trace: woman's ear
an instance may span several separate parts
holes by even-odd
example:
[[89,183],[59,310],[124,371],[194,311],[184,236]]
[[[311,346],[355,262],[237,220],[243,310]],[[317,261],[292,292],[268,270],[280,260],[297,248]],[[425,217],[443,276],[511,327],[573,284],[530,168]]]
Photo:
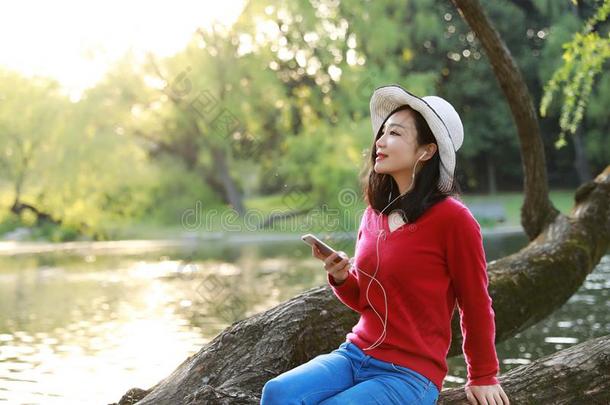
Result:
[[428,160],[434,156],[434,155],[437,150],[437,145],[433,143],[427,145],[425,151],[425,156],[422,157],[423,160]]

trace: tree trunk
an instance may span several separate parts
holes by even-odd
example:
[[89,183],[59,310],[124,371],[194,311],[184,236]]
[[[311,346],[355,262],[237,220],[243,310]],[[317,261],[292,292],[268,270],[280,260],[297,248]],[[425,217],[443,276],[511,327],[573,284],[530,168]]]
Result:
[[[218,192],[223,202],[228,203],[237,212],[240,217],[246,214],[242,196],[237,187],[235,180],[231,177],[226,155],[222,146],[215,144],[211,138],[215,136],[212,132],[205,133],[200,127],[197,118],[192,112],[192,106],[180,97],[176,96],[170,89],[169,84],[163,89],[164,93],[174,104],[178,110],[182,110],[186,116],[188,128],[187,133],[183,139],[163,142],[140,131],[136,133],[139,137],[149,140],[158,146],[161,150],[181,159],[189,170],[205,174],[205,168],[201,167],[198,155],[203,147],[210,150],[213,166],[208,174],[202,176],[213,191]],[[168,83],[172,83],[165,78],[153,56],[149,54],[149,61],[159,78]],[[220,105],[224,105],[226,93],[222,70],[220,70]],[[210,131],[218,131],[220,128],[214,127]],[[198,146],[197,140],[201,140],[202,146]],[[222,122],[215,125],[222,126]]]
[[576,133],[574,133],[572,137],[574,144],[574,150],[575,154],[574,167],[578,175],[579,183],[583,183],[591,179],[591,171],[588,160],[585,146],[584,141],[582,135],[584,123],[581,127],[578,127]]
[[[513,404],[526,405],[551,404],[558,405],[607,405],[610,401],[610,335],[606,335],[582,343],[541,358],[529,364],[513,369],[498,379],[505,391],[510,392],[509,398]],[[230,397],[217,391],[216,395],[198,398],[193,404],[206,404],[217,403],[258,405],[260,401],[258,394],[234,400]],[[469,405],[462,387],[443,390],[437,404]],[[124,396],[118,404],[122,405],[134,404],[146,395],[147,391],[135,389]]]
[[243,198],[233,178],[231,177],[224,150],[215,146],[212,151],[212,155],[217,177],[220,179],[220,183],[222,184],[225,191],[225,196],[231,206],[238,214],[241,218],[245,213],[245,207],[243,202]]
[[[598,338],[592,339],[536,360],[530,364],[513,369],[498,379],[509,398],[512,404],[527,405],[551,404],[556,405],[606,405],[610,403],[610,334]],[[442,391],[438,401],[438,405],[451,404],[468,404],[463,388],[454,388]]]
[[487,170],[488,184],[488,193],[491,195],[495,195],[497,192],[497,187],[496,172],[495,168],[494,159],[488,154],[486,157]]
[[[139,404],[163,404],[254,403],[266,381],[319,355],[333,350],[345,339],[345,335],[358,320],[358,315],[339,301],[327,285],[307,291],[271,309],[233,324],[198,352],[186,360],[168,377],[152,388]],[[565,303],[580,286],[610,246],[610,166],[595,179],[579,188],[575,196],[575,205],[569,217],[561,215],[537,238],[519,252],[488,264],[490,294],[496,316],[496,342],[502,341],[540,321]],[[452,339],[449,356],[460,355],[462,341],[457,307],[452,319]],[[597,372],[584,370],[582,378],[596,382]],[[506,386],[505,390],[509,396],[520,394]],[[528,381],[522,381],[514,387],[520,387]],[[588,398],[586,393],[581,393],[581,398]]]
[[520,144],[524,177],[524,201],[521,213],[521,222],[527,236],[531,240],[538,236],[548,224],[552,222],[559,212],[553,205],[548,196],[548,182],[543,144],[536,111],[528,89],[519,69],[502,39],[486,15],[478,0],[452,0],[461,15],[474,32],[484,47],[495,75],[505,95],[517,127]]
[[[513,369],[498,379],[507,394],[512,404],[527,405],[549,404],[558,405],[605,405],[610,403],[610,335],[605,335],[568,348],[536,360],[529,364]],[[245,394],[240,398],[235,398],[222,392],[208,389],[206,394],[187,404],[247,404],[258,405],[260,401],[260,393]],[[463,387],[443,390],[437,404],[469,405]],[[133,389],[120,400],[119,405],[142,404],[146,401],[137,402],[146,395],[147,391],[137,389]]]

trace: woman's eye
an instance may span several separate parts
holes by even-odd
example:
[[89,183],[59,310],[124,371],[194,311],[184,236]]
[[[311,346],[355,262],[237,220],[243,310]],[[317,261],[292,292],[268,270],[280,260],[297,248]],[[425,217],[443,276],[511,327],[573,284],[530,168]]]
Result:
[[391,131],[390,134],[395,135],[401,135],[395,132],[395,131]]

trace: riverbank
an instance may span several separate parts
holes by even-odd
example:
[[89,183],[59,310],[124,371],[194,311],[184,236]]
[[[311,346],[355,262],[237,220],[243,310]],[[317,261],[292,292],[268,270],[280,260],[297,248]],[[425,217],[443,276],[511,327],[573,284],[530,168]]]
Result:
[[[300,241],[301,233],[247,232],[240,233],[232,232],[213,232],[202,234],[194,232],[184,232],[176,238],[168,239],[138,239],[111,241],[42,242],[19,241],[0,241],[0,256],[9,256],[60,252],[80,254],[93,254],[98,255],[113,254],[137,254],[170,248],[185,249],[195,248],[203,243],[213,243],[230,245],[243,244],[259,244]],[[502,226],[491,228],[482,228],[483,238],[492,237],[509,236],[523,234],[523,228],[519,226]],[[324,236],[332,240],[354,239],[355,235],[343,232],[339,233],[324,233]]]
[[[163,224],[148,220],[112,223],[107,221],[103,224],[102,234],[106,235],[105,240],[120,242],[127,241],[134,246],[141,242],[148,248],[155,248],[147,241],[154,241],[165,246],[174,244],[183,245],[191,240],[206,241],[224,241],[230,243],[237,243],[255,241],[286,241],[306,233],[334,238],[350,238],[356,233],[364,206],[360,201],[339,210],[332,210],[327,207],[316,209],[304,214],[280,220],[268,228],[261,228],[261,224],[273,213],[291,211],[284,203],[285,195],[272,195],[253,198],[246,201],[246,215],[239,219],[231,209],[205,209],[199,204],[195,204],[193,208],[185,208],[180,216]],[[471,210],[483,229],[488,235],[522,232],[520,221],[520,212],[523,201],[523,193],[508,192],[491,195],[481,195],[471,194],[460,197]],[[92,238],[82,236],[66,239],[71,242],[60,242],[62,238],[36,236],[36,228],[18,227],[7,232],[1,237],[5,241],[0,243],[0,255],[15,249],[35,252],[50,249],[76,249],[71,246],[85,246],[93,242]],[[551,201],[563,214],[568,214],[573,205],[573,190],[552,190],[550,194]],[[108,250],[121,249],[111,243],[103,242],[95,246],[107,246]],[[47,242],[51,243],[57,247],[44,247]],[[13,242],[23,242],[17,245]]]

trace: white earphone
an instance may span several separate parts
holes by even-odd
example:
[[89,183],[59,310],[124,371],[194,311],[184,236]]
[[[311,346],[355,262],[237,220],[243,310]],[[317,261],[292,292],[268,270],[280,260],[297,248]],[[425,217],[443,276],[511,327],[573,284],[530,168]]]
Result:
[[[378,235],[376,247],[377,260],[375,273],[371,276],[354,265],[355,269],[371,279],[367,287],[366,293],[367,301],[380,320],[383,326],[383,332],[373,344],[362,350],[371,350],[381,344],[385,339],[387,328],[388,309],[386,292],[380,281],[375,278],[379,268],[379,240],[383,232],[384,240],[386,239],[385,230],[382,229]],[[370,301],[368,292],[373,279],[381,288],[383,293],[385,309],[385,320],[381,316],[376,310]],[[382,214],[392,203],[394,201],[408,192],[413,184],[415,174],[414,170],[417,164],[428,152],[424,152],[417,160],[413,168],[413,171],[411,184],[408,189],[393,200],[380,212],[378,219],[381,219]],[[378,221],[379,225],[382,221]]]

